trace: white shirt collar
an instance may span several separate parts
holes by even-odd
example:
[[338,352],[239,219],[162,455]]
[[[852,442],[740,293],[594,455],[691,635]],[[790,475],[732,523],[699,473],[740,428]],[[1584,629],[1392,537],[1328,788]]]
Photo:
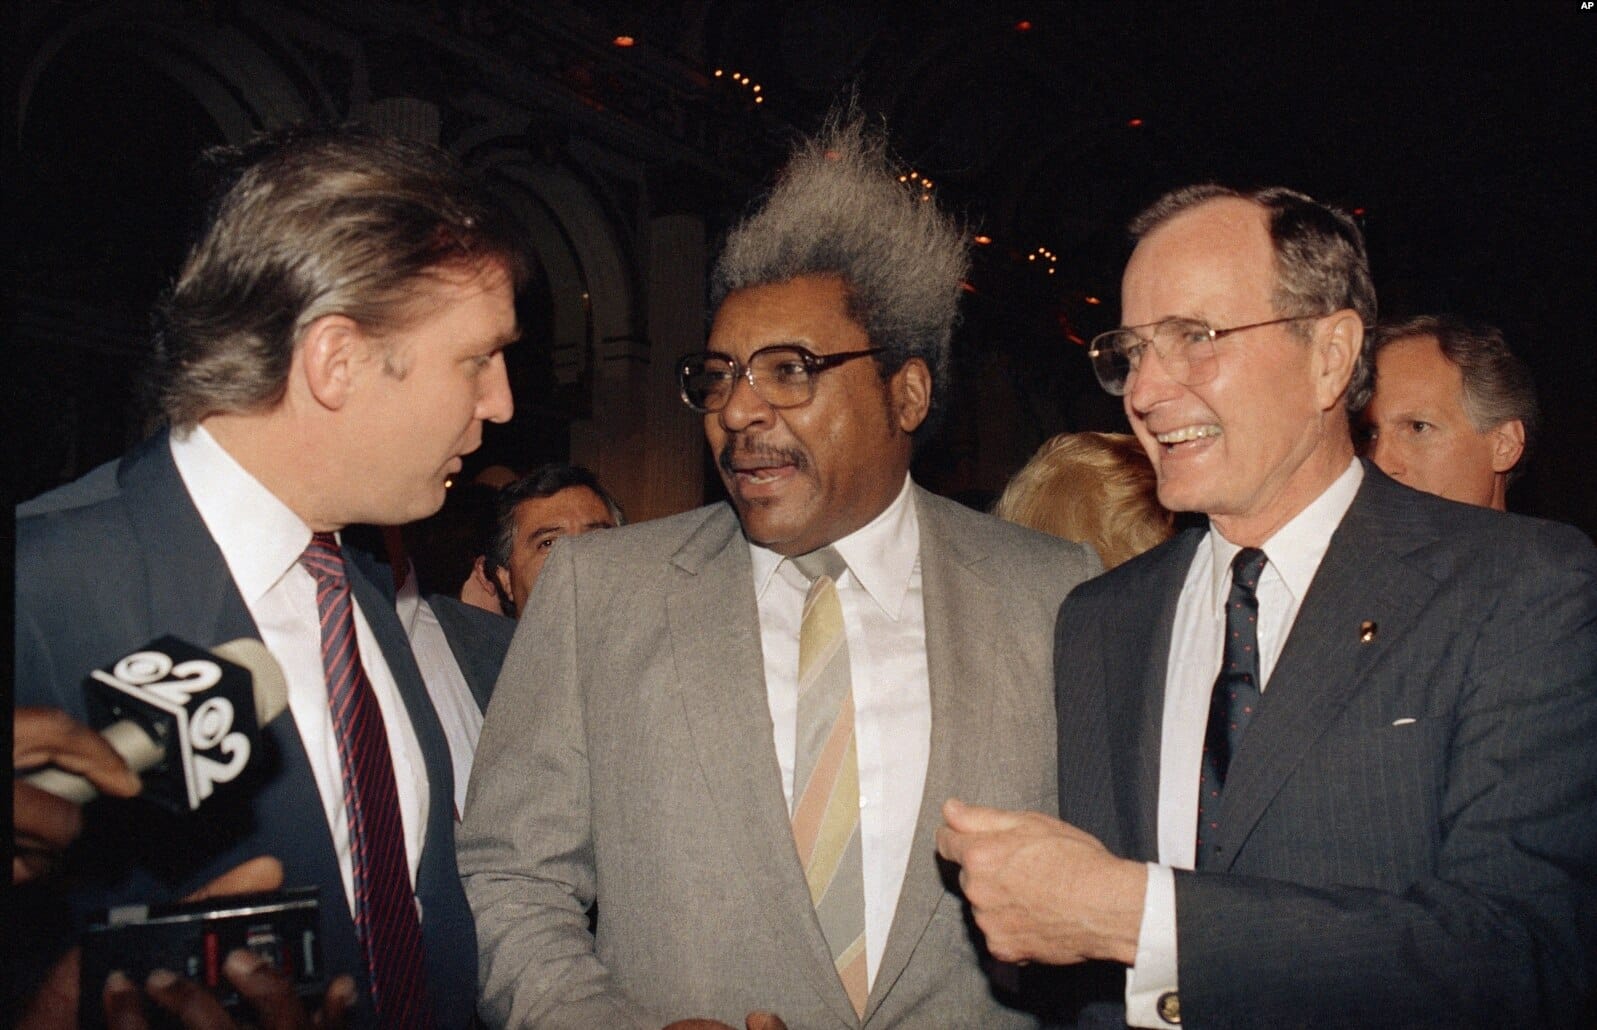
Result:
[[[918,516],[912,498],[910,477],[906,474],[904,485],[889,506],[865,526],[832,544],[848,564],[850,577],[893,619],[899,619],[908,592],[911,575],[919,558]],[[762,596],[779,569],[786,568],[795,576],[801,576],[777,552],[749,543],[757,597]]]
[[[1301,603],[1328,548],[1331,538],[1351,504],[1363,479],[1363,467],[1355,457],[1344,472],[1318,497],[1269,538],[1262,547],[1271,568],[1275,569],[1296,602]],[[1212,524],[1206,539],[1212,549],[1211,576],[1211,599],[1216,611],[1222,611],[1229,592],[1232,560],[1242,548],[1226,539]]]
[[404,581],[395,591],[395,608],[406,631],[408,637],[414,638],[416,625],[420,612],[422,602],[420,597],[416,571],[414,563],[406,558],[406,573]]
[[311,539],[312,530],[289,508],[237,462],[203,427],[197,426],[186,432],[174,432],[168,437],[173,460],[196,508],[223,556],[246,604],[254,604],[296,565]]

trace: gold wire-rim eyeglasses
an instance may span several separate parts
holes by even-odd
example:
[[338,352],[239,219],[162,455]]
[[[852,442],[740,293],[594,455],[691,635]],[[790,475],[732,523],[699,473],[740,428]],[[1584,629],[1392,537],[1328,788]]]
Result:
[[[1135,353],[1140,354],[1143,348],[1152,347],[1168,375],[1181,385],[1199,385],[1212,375],[1213,344],[1221,338],[1251,329],[1320,318],[1324,315],[1295,315],[1218,329],[1199,319],[1174,317],[1136,326],[1122,327],[1099,334],[1089,342],[1089,357],[1101,386],[1111,395],[1123,397],[1130,377],[1140,366],[1140,361],[1123,342],[1127,338],[1136,341]],[[1160,342],[1161,330],[1173,327],[1190,329],[1194,338],[1183,340],[1168,340],[1162,348]],[[1176,345],[1183,347],[1183,352],[1177,355],[1172,348]],[[1155,330],[1151,337],[1143,335],[1140,330]],[[1195,353],[1192,348],[1208,348]]]

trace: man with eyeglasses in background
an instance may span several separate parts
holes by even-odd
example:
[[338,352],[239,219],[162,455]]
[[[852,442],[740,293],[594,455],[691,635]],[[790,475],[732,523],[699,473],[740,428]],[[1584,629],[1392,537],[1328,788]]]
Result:
[[1088,965],[1061,974],[1078,993],[1065,1015],[1082,1026],[1587,1026],[1597,819],[1597,552],[1572,528],[1456,504],[1401,487],[1353,454],[1348,415],[1366,400],[1370,377],[1364,337],[1376,307],[1362,236],[1348,217],[1290,190],[1196,186],[1166,195],[1132,223],[1137,244],[1123,276],[1123,319],[1129,326],[1094,339],[1091,352],[1102,385],[1118,396],[1157,471],[1160,502],[1210,521],[1073,592],[1060,612],[1055,665],[1059,688],[1060,819],[950,803],[939,848],[962,867],[961,878],[991,953],[1004,960]]
[[[679,364],[682,399],[701,416],[731,503],[558,543],[550,552],[508,658],[482,735],[459,849],[466,889],[479,922],[484,1014],[495,1026],[651,1027],[695,1017],[764,1026],[763,1009],[797,1027],[1012,1027],[1036,1023],[985,971],[960,897],[939,869],[933,840],[943,799],[956,794],[1007,807],[1050,807],[1056,797],[1050,632],[1062,597],[1099,566],[1086,548],[1016,528],[927,493],[909,480],[912,443],[947,388],[950,338],[968,254],[961,230],[899,183],[879,135],[841,114],[796,153],[765,205],[732,233],[714,272],[709,348]],[[584,912],[598,898],[596,936]]]

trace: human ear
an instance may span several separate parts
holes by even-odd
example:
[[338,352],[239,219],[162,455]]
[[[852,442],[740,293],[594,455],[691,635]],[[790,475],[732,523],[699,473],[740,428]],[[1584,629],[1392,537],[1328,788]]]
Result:
[[1500,424],[1489,431],[1492,438],[1492,469],[1494,473],[1507,473],[1521,460],[1525,446],[1525,430],[1522,420],[1514,419]]
[[1316,396],[1320,408],[1327,411],[1341,404],[1363,349],[1364,325],[1359,315],[1350,309],[1343,309],[1322,318],[1317,326],[1313,343]]
[[504,597],[509,599],[512,605],[519,605],[512,585],[512,581],[508,569],[502,566],[494,570],[493,575]]
[[327,315],[313,321],[301,334],[296,348],[295,365],[311,396],[326,409],[335,410],[342,408],[351,395],[357,365],[366,358],[371,343],[355,321],[343,315]]
[[898,427],[903,433],[910,433],[920,426],[929,412],[933,386],[931,372],[922,358],[909,358],[890,378],[888,385],[892,402],[892,413]]

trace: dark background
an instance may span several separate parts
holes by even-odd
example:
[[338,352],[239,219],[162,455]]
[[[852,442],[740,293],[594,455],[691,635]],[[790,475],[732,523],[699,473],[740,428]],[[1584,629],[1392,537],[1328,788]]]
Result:
[[[1209,178],[1239,185],[1283,183],[1356,211],[1368,236],[1384,316],[1445,310],[1496,323],[1533,368],[1546,416],[1529,477],[1511,493],[1510,506],[1597,529],[1593,269],[1597,252],[1597,15],[1575,0],[1537,5],[1387,4],[639,3],[375,2],[276,5],[286,16],[362,26],[376,77],[397,92],[446,98],[462,88],[461,60],[384,27],[421,20],[498,52],[532,82],[577,98],[580,117],[552,103],[525,145],[558,151],[605,119],[623,129],[643,121],[663,81],[678,90],[675,139],[723,171],[709,180],[666,154],[648,168],[656,197],[702,214],[711,243],[769,180],[794,132],[812,130],[834,98],[849,89],[886,121],[905,164],[934,181],[936,196],[993,241],[978,248],[958,348],[955,417],[917,470],[936,489],[977,500],[991,495],[1039,442],[1060,430],[1124,427],[1116,403],[1097,391],[1080,342],[1115,323],[1125,220],[1167,187]],[[54,305],[72,308],[56,346],[16,345],[6,405],[16,431],[12,491],[25,498],[115,455],[140,431],[138,382],[147,309],[176,268],[195,215],[194,156],[220,133],[145,61],[109,45],[67,55],[35,89],[24,125],[9,104],[6,158],[8,339],[37,341]],[[126,4],[30,0],[9,45],[8,87],[49,38],[49,23],[103,6],[150,8],[153,17],[222,23],[262,18],[250,3]],[[530,422],[515,444],[557,459],[583,401],[553,394],[524,399]],[[712,72],[735,68],[763,85],[764,105]],[[536,347],[526,348],[524,382],[541,383]],[[624,52],[609,45],[623,31],[638,43]],[[561,48],[548,43],[550,26],[571,34]]]

